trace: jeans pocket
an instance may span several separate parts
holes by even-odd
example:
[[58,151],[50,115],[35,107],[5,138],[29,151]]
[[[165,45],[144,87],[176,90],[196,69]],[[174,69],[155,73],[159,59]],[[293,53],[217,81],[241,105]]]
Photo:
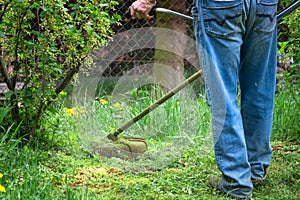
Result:
[[206,33],[215,36],[225,38],[236,33],[239,29],[239,23],[241,23],[242,17],[242,0],[204,0],[202,1],[203,7],[203,11],[205,26]]
[[258,32],[259,33],[269,34],[273,32],[276,26],[277,22],[276,18],[277,16],[277,6],[278,0],[257,0],[257,4],[256,19],[254,27],[254,31]]

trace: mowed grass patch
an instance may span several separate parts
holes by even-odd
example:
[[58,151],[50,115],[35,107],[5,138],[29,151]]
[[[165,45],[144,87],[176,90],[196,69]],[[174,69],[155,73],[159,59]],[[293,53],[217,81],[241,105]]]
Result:
[[[93,154],[81,145],[80,133],[76,128],[76,117],[85,113],[83,108],[77,107],[72,111],[62,108],[56,113],[48,113],[44,122],[44,135],[39,135],[40,138],[29,145],[22,145],[21,140],[16,140],[12,137],[8,137],[14,134],[7,130],[7,138],[0,143],[0,173],[4,174],[0,181],[0,185],[5,186],[6,192],[0,193],[0,199],[135,199],[231,199],[227,196],[220,194],[209,186],[207,180],[210,175],[219,175],[212,150],[212,145],[207,143],[210,139],[201,134],[209,129],[209,115],[208,110],[200,112],[200,123],[198,133],[194,138],[194,144],[188,147],[175,159],[162,167],[127,171],[123,166],[110,164],[105,157]],[[298,141],[284,141],[273,138],[272,144],[273,148],[273,158],[272,163],[268,170],[268,177],[264,185],[254,189],[253,199],[300,199],[299,193],[300,189],[300,165],[300,146]],[[116,108],[109,104],[109,99],[105,99],[108,102],[97,105],[102,109],[99,115],[106,121],[101,124],[106,133],[112,131],[110,127],[113,123],[109,118],[109,114]],[[162,107],[163,112],[170,112],[174,109],[178,114],[181,109],[178,99],[174,99],[164,105],[169,107]],[[169,119],[174,126],[181,124],[180,120],[176,120],[176,115],[170,115]],[[150,127],[151,123],[151,117],[140,123],[141,127]],[[159,145],[167,135],[163,135],[159,141],[156,135],[153,139]],[[202,108],[208,109],[204,99],[200,99],[198,104],[204,103]],[[171,128],[162,126],[161,129],[167,133]],[[280,135],[279,130],[274,129],[274,135]],[[134,159],[128,161],[135,163]],[[275,124],[277,119],[275,115]]]
[[[17,149],[14,154],[10,154],[10,159],[6,158],[5,168],[1,168],[3,175],[1,184],[6,187],[6,193],[0,193],[1,197],[5,199],[120,199],[231,199],[225,195],[220,194],[215,190],[209,187],[207,179],[212,174],[216,175],[220,174],[217,170],[212,152],[204,156],[199,154],[198,148],[193,148],[184,153],[177,161],[160,170],[154,171],[146,171],[135,173],[129,173],[117,168],[112,167],[103,163],[101,157],[91,157],[85,152],[79,152],[75,155],[70,155],[64,151],[46,152],[25,147],[24,149]],[[274,151],[273,161],[268,171],[268,177],[264,185],[254,189],[253,199],[299,199],[299,192],[300,187],[299,180],[299,162],[300,160],[299,145],[291,144],[277,143],[273,145]]]

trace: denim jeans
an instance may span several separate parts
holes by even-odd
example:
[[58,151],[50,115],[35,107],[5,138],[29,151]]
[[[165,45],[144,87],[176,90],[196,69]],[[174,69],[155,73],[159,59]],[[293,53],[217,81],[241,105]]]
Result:
[[[252,179],[260,180],[266,176],[266,168],[270,165],[272,152],[270,142],[274,102],[276,66],[277,33],[276,22],[277,0],[194,0],[194,6],[192,10],[194,28],[199,58],[204,75],[206,86],[206,92],[211,111],[212,129],[214,140],[214,147],[217,165],[222,174],[220,188],[225,192],[234,197],[251,197],[253,188]],[[240,95],[238,95],[238,88],[240,88]]]

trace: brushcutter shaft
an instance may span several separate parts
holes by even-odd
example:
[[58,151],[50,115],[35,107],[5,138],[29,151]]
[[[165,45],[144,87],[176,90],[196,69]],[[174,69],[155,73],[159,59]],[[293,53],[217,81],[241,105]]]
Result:
[[281,20],[281,19],[289,14],[293,11],[300,6],[300,0],[299,0],[295,2],[290,4],[289,6],[282,11],[277,15],[277,20]]
[[155,10],[154,11],[157,13],[163,13],[173,15],[186,20],[193,20],[193,17],[185,15],[181,13],[173,11],[168,9],[157,7],[153,9]]
[[156,102],[145,109],[140,113],[130,120],[124,124],[113,133],[108,135],[107,138],[113,141],[116,141],[119,134],[121,133],[132,125],[139,120],[156,108],[179,92],[181,90],[192,82],[196,79],[201,76],[202,72],[202,70],[199,70],[190,77],[184,81],[180,84],[165,95],[156,101]]
[[[163,13],[173,15],[181,18],[187,20],[193,20],[193,17],[186,15],[183,14],[175,11],[163,8],[158,7],[154,7],[153,10],[154,12],[159,13]],[[300,0],[298,0],[292,3],[287,7],[279,13],[277,15],[277,20],[281,20],[284,17],[288,15],[300,6]]]

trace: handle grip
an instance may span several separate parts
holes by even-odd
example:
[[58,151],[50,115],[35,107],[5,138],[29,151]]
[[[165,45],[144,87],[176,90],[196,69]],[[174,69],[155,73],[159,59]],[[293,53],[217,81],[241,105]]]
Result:
[[[154,5],[149,13],[150,16],[155,16],[156,11],[156,7],[157,9],[158,7],[156,4],[155,7]],[[129,7],[125,14],[126,18],[130,18],[131,16],[130,12],[131,8],[131,6],[129,6]]]

